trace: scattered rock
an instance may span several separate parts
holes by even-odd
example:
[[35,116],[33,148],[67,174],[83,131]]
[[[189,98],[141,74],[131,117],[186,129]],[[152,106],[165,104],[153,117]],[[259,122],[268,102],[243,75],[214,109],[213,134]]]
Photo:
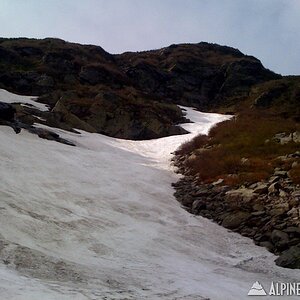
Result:
[[[270,251],[276,254],[280,254],[294,246],[300,244],[300,194],[299,189],[290,179],[286,177],[286,172],[280,168],[276,168],[273,175],[264,182],[256,182],[247,187],[243,186],[233,189],[227,186],[223,186],[224,182],[218,181],[213,184],[203,184],[199,185],[199,179],[194,176],[186,176],[174,185],[176,190],[175,195],[179,201],[187,204],[186,209],[193,213],[207,218],[212,219],[222,226],[240,233],[244,236],[252,238],[256,244],[266,247]],[[185,157],[175,157],[179,165],[185,161]],[[190,196],[195,200],[192,203]]]

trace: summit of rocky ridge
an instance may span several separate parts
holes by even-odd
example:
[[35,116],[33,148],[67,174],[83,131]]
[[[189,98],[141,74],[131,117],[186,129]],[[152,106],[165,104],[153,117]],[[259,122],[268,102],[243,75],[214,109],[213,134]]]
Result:
[[[136,139],[150,139],[185,132],[176,125],[184,120],[181,110],[174,104],[178,104],[195,107],[205,111],[231,111],[236,104],[244,101],[252,92],[253,87],[268,82],[282,80],[281,76],[265,68],[260,61],[252,56],[245,55],[238,50],[230,47],[207,43],[173,45],[161,49],[141,52],[128,52],[116,55],[109,54],[99,46],[74,44],[58,39],[31,39],[23,38],[9,39],[1,38],[0,43],[0,87],[16,93],[39,96],[39,101],[48,104],[51,111],[40,116],[45,119],[47,124],[66,129],[76,128],[121,138]],[[17,107],[19,119],[29,123],[35,122],[27,108]]]

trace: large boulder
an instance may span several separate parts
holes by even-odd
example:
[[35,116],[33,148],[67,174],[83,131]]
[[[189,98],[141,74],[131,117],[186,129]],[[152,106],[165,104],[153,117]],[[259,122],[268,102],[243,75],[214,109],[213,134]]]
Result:
[[0,102],[0,125],[3,125],[12,127],[14,131],[18,134],[21,130],[15,119],[15,115],[16,111],[14,107],[10,104],[4,102]]
[[281,256],[275,260],[275,263],[279,266],[287,268],[297,269],[300,268],[300,244],[299,244],[295,246],[294,246],[283,252]]
[[9,121],[13,121],[16,111],[11,104],[6,103],[4,102],[0,102],[0,119],[2,120]]
[[279,250],[286,249],[288,245],[289,239],[289,237],[287,233],[276,229],[274,230],[273,230],[271,235],[271,239],[273,243]]
[[238,227],[250,217],[250,213],[243,211],[239,211],[237,212],[233,212],[228,215],[223,219],[222,226],[223,226],[229,229],[234,229]]
[[53,113],[49,116],[48,123],[51,126],[63,128],[67,130],[71,130],[73,128],[95,133],[97,130],[92,126],[83,120],[82,120],[68,110],[61,101],[57,101],[56,105],[54,107],[51,111]]

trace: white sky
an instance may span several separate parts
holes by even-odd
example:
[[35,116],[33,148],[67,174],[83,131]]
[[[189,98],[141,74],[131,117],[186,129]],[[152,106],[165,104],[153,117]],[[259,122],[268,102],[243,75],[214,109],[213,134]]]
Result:
[[300,0],[83,0],[0,0],[0,36],[7,37],[18,37],[22,36],[39,38],[50,37],[58,37],[68,41],[100,45],[107,51],[111,53],[119,53],[127,51],[147,50],[167,46],[173,43],[189,42],[194,43],[202,41],[213,42],[238,48],[246,54],[254,55],[261,60],[266,67],[282,74],[300,74]]

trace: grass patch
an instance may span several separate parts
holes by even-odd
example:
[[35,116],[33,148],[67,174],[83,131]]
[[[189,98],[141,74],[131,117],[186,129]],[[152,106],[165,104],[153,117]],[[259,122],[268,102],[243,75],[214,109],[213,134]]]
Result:
[[[273,139],[274,135],[278,133],[284,132],[288,134],[300,130],[299,124],[292,120],[282,118],[278,116],[263,114],[258,114],[257,111],[252,113],[242,114],[235,118],[218,124],[210,130],[208,136],[199,135],[191,141],[184,144],[175,152],[179,155],[186,155],[192,157],[185,162],[190,175],[197,175],[199,181],[209,183],[223,177],[225,183],[231,185],[244,184],[248,184],[266,179],[273,174],[274,168],[286,164],[285,170],[289,168],[292,162],[281,162],[278,157],[293,153],[299,150],[299,144],[292,142],[282,145]],[[300,167],[298,167],[292,169],[291,174],[293,181],[300,182]]]

